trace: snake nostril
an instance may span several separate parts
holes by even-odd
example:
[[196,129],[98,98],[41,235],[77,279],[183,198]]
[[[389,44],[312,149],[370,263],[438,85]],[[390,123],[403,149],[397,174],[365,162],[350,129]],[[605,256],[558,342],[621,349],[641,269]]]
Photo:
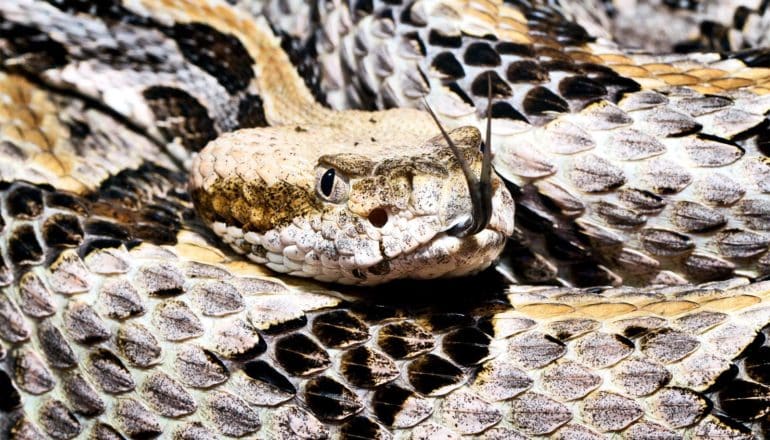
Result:
[[385,209],[381,208],[375,208],[369,213],[368,218],[369,222],[374,226],[379,228],[384,226],[388,220],[388,215]]

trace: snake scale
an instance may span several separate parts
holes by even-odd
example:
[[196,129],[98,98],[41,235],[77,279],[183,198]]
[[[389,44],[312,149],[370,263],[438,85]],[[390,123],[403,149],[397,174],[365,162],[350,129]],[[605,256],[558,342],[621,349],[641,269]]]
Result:
[[[770,161],[770,2],[761,1],[328,0],[318,1],[118,0],[4,0],[0,10],[0,438],[191,439],[238,438],[281,439],[526,439],[735,439],[766,438],[770,428],[770,280]],[[488,195],[474,200],[474,183],[483,183],[483,154],[494,154]],[[479,221],[478,199],[490,203],[489,221]],[[433,109],[447,137],[423,110]]]

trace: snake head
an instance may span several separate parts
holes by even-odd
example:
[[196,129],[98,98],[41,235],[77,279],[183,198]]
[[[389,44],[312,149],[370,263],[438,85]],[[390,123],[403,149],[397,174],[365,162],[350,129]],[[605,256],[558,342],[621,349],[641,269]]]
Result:
[[[487,267],[497,258],[513,228],[514,202],[500,178],[493,176],[491,185],[492,213],[488,225],[473,235],[460,236],[451,232],[468,223],[473,211],[467,180],[459,160],[442,134],[428,139],[407,132],[387,143],[370,136],[354,137],[329,127],[291,129],[278,127],[245,130],[220,137],[203,150],[195,160],[191,181],[191,192],[198,212],[215,233],[239,253],[278,272],[330,282],[370,285],[401,278],[423,279],[471,274]],[[482,162],[480,131],[472,127],[463,127],[447,133],[473,173],[480,173]]]

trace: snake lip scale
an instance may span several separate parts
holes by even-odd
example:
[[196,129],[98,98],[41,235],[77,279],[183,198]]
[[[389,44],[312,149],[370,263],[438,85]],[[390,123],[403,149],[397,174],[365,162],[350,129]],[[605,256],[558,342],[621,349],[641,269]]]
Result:
[[0,10],[0,439],[412,439],[762,439],[770,437],[770,160],[770,6],[767,0],[670,1],[637,0],[4,0]]

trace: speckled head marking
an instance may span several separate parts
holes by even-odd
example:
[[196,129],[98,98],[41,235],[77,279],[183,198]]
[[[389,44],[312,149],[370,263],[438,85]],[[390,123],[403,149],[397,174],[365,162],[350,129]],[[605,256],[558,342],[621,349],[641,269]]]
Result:
[[[321,280],[352,284],[375,284],[397,278],[428,278],[465,275],[485,268],[496,258],[513,227],[513,201],[500,180],[495,177],[492,183],[492,217],[488,226],[477,234],[459,238],[449,232],[459,224],[466,224],[472,211],[467,182],[457,158],[441,135],[428,138],[406,129],[401,137],[376,137],[390,123],[386,114],[381,120],[372,120],[372,130],[352,136],[349,131],[326,127],[267,128],[241,131],[221,137],[204,149],[194,163],[191,184],[193,198],[201,216],[233,249],[277,271]],[[482,165],[481,134],[476,128],[467,127],[454,130],[449,135],[474,174],[479,174]]]

